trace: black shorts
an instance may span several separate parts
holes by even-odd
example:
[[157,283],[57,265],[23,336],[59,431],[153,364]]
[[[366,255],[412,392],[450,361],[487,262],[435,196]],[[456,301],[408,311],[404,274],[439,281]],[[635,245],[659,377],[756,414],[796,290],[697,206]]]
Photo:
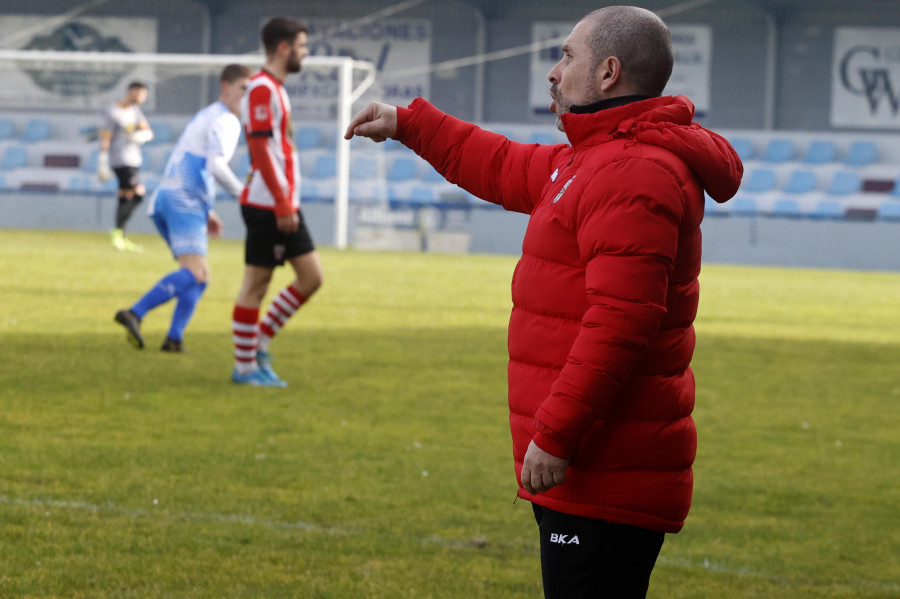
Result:
[[270,268],[283,265],[285,260],[304,255],[314,251],[315,247],[304,220],[302,212],[298,210],[299,222],[298,230],[293,233],[286,233],[277,229],[276,218],[273,211],[246,205],[241,205],[241,212],[246,227],[245,250],[245,264],[255,266]]
[[115,174],[118,179],[120,190],[131,190],[140,185],[140,180],[138,174],[138,168],[136,167],[122,166],[124,167],[117,167],[113,169]]

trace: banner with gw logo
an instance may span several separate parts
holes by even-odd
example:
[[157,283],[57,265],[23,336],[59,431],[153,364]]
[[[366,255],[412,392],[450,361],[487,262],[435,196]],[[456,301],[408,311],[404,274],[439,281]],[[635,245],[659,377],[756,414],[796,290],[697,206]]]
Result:
[[866,28],[840,27],[835,29],[832,77],[831,125],[835,127],[853,127],[879,129],[900,129],[900,28]]
[[[21,63],[1,73],[3,84],[0,88],[0,107],[9,108],[94,110],[103,108],[122,98],[131,80],[141,80],[149,85],[149,93],[144,109],[152,111],[154,106],[154,70],[152,66],[116,65],[77,63]],[[32,35],[18,43],[18,49],[78,52],[128,52],[155,53],[157,48],[157,20],[152,18],[90,17],[79,18],[48,28],[39,28],[47,17],[30,15],[4,15],[0,22],[0,39],[12,36],[22,31],[36,31]]]

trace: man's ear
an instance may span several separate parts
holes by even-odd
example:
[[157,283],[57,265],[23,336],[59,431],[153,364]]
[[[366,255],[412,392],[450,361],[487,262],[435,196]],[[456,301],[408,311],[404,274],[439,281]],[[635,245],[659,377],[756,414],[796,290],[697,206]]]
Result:
[[618,86],[624,81],[624,77],[620,60],[616,56],[611,56],[600,62],[597,67],[596,74],[597,87],[599,92],[608,92]]

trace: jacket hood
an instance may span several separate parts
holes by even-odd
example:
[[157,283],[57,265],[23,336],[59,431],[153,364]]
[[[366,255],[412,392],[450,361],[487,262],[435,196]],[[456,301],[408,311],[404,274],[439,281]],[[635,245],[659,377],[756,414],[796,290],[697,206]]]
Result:
[[700,180],[708,195],[716,201],[722,203],[733,197],[740,185],[743,172],[743,165],[735,150],[725,138],[693,122],[694,106],[686,96],[666,96],[643,100],[589,114],[563,113],[562,118],[567,137],[575,150],[599,144],[614,139],[628,139],[661,147],[672,152],[684,160]]

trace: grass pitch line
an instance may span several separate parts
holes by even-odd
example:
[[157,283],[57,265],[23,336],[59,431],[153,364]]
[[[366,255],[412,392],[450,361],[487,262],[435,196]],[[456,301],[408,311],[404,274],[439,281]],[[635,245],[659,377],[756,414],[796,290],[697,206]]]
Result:
[[197,512],[173,512],[163,509],[124,508],[111,503],[101,505],[78,501],[69,501],[46,499],[19,499],[0,495],[0,504],[45,508],[56,508],[97,513],[106,513],[122,515],[137,518],[160,518],[168,520],[184,520],[192,522],[206,522],[235,523],[262,526],[275,529],[292,530],[350,536],[359,536],[363,533],[358,530],[335,527],[327,527],[301,521],[289,522],[254,518],[253,516]]
[[[339,527],[327,527],[301,521],[289,522],[256,518],[252,516],[197,512],[173,512],[161,509],[126,508],[110,503],[96,504],[80,501],[70,501],[47,499],[21,499],[0,495],[0,504],[42,508],[54,508],[97,513],[112,513],[137,518],[159,518],[178,521],[233,523],[284,530],[298,530],[307,532],[346,536],[362,536],[361,530]],[[859,579],[823,584],[812,581],[794,579],[752,571],[747,568],[734,568],[706,560],[701,564],[687,560],[661,557],[656,562],[665,566],[688,570],[703,570],[724,575],[757,578],[785,586],[827,586],[834,588],[888,592],[900,592],[900,584]],[[480,536],[468,541],[446,539],[432,534],[422,542],[454,549],[484,548],[489,545],[497,545]]]

